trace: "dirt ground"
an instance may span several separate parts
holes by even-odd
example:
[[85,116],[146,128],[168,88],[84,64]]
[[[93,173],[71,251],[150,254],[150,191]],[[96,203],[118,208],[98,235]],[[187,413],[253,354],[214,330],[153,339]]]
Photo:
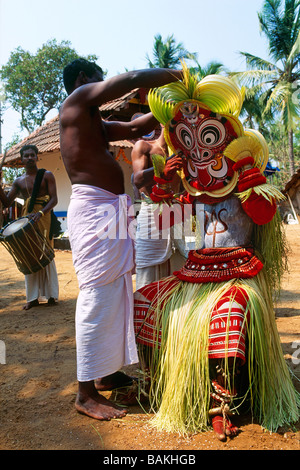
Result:
[[[240,418],[241,432],[237,437],[224,443],[219,442],[211,431],[187,437],[155,431],[150,424],[151,414],[138,406],[130,407],[125,419],[101,422],[76,413],[74,402],[77,389],[74,330],[74,314],[78,287],[69,251],[56,251],[56,264],[59,276],[60,292],[59,305],[49,307],[44,304],[26,311],[22,310],[25,300],[24,277],[17,269],[9,253],[0,245],[0,340],[6,344],[6,364],[0,364],[0,450],[100,450],[105,451],[170,450],[175,451],[222,450],[300,450],[300,425],[299,421],[293,428],[281,429],[276,433],[266,432],[248,416]],[[292,354],[296,351],[294,342],[298,342],[298,351],[300,346],[300,225],[286,226],[287,236],[291,246],[290,263],[290,272],[285,276],[281,297],[276,309],[277,324],[285,357],[296,376],[300,377],[300,364],[293,363]],[[299,363],[300,352],[295,356]],[[295,385],[300,392],[299,383]]]

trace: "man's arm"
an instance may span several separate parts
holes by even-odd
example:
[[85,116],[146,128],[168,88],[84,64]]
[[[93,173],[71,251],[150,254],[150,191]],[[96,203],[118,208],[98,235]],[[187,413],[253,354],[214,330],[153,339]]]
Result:
[[153,167],[148,168],[148,162],[150,157],[149,148],[149,144],[146,142],[141,140],[136,143],[133,149],[131,154],[133,174],[133,181],[136,187],[139,189],[143,187],[154,183],[153,179],[154,175],[154,171]]
[[[57,195],[56,184],[54,176],[50,171],[46,171],[44,177],[47,183],[48,191],[50,198],[49,202],[45,206],[42,211],[44,215],[50,211],[57,204],[58,200]],[[32,218],[34,222],[38,222],[42,215],[40,212],[36,212]]]
[[137,118],[132,121],[127,122],[113,121],[103,121],[104,126],[106,131],[106,135],[109,142],[125,139],[134,139],[143,135],[150,133],[158,124],[158,122],[150,112],[144,115]]
[[76,89],[67,99],[70,104],[74,101],[77,105],[81,102],[89,107],[94,106],[98,106],[122,96],[127,93],[136,88],[150,88],[157,87],[182,79],[182,71],[171,69],[158,69],[145,69],[123,73],[101,82],[91,83],[82,86]]

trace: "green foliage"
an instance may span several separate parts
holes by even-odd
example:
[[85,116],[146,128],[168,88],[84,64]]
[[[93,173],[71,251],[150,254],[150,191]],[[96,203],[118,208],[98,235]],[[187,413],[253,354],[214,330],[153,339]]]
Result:
[[215,61],[211,61],[205,66],[201,66],[197,60],[195,60],[196,64],[195,68],[194,66],[188,68],[191,74],[195,75],[198,81],[209,75],[216,74],[220,74],[225,71],[224,65],[222,63]]
[[16,168],[4,167],[2,170],[2,177],[6,184],[12,184],[15,180],[16,178],[20,176],[24,173],[24,169],[22,168]]
[[[12,52],[6,65],[3,66],[0,71],[0,78],[4,82],[6,99],[13,109],[21,114],[21,118],[20,123],[21,129],[25,129],[30,133],[37,127],[42,125],[48,112],[53,109],[58,109],[66,96],[63,84],[62,75],[63,68],[70,62],[79,57],[76,51],[72,49],[69,41],[62,41],[59,45],[55,39],[50,40],[37,50],[36,55],[24,50],[20,46]],[[97,56],[90,55],[85,59],[97,61]]]
[[267,121],[272,116],[279,117],[284,127],[285,134],[289,136],[288,146],[289,152],[289,171],[291,175],[295,172],[295,159],[293,145],[293,133],[299,124],[300,100],[294,98],[297,93],[296,89],[300,81],[300,70],[299,66],[300,52],[300,0],[265,0],[261,11],[258,15],[260,28],[268,42],[270,61],[255,56],[247,52],[240,53],[245,57],[248,71],[235,74],[243,85],[256,88],[256,98],[263,110],[262,116],[257,116],[261,124],[263,120]]
[[161,35],[157,34],[154,38],[153,55],[153,61],[150,59],[148,53],[146,56],[150,68],[171,68],[175,69],[181,65],[181,60],[188,59],[194,59],[194,61],[196,57],[196,53],[191,53],[185,49],[182,43],[175,44],[177,43],[173,35],[168,36],[164,42]]
[[3,150],[7,151],[12,147],[15,145],[16,145],[20,142],[21,142],[22,139],[21,138],[18,134],[14,133],[14,135],[12,137],[10,142],[9,142],[5,145],[5,149]]

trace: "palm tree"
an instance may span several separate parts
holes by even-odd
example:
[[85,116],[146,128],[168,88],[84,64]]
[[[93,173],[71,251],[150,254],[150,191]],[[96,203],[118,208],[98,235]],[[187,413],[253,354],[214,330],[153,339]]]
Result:
[[260,89],[260,93],[264,98],[264,113],[280,113],[281,119],[288,137],[289,159],[290,173],[294,175],[295,169],[293,142],[293,136],[296,124],[299,120],[300,102],[298,98],[297,86],[300,82],[300,69],[299,65],[300,53],[300,0],[265,0],[262,10],[258,15],[259,23],[261,31],[268,40],[269,54],[271,61],[266,60],[245,52],[240,53],[245,57],[248,70],[244,72],[234,73],[244,85],[255,85]]
[[207,65],[202,67],[197,60],[195,60],[196,64],[196,67],[190,67],[189,69],[192,74],[196,76],[197,80],[201,81],[200,80],[208,75],[216,74],[220,74],[221,72],[225,72],[225,69],[223,64],[219,62],[215,61],[210,61]]
[[241,112],[241,117],[245,119],[243,122],[246,127],[253,128],[257,128],[266,138],[269,134],[269,126],[273,124],[274,120],[273,115],[271,111],[266,112],[264,103],[266,99],[265,93],[260,93],[260,86],[253,86],[253,87],[245,89],[245,95]]
[[147,53],[146,57],[147,61],[150,68],[176,68],[180,65],[180,61],[185,59],[189,59],[194,60],[196,57],[196,53],[191,53],[187,51],[184,47],[182,43],[177,44],[173,35],[167,37],[167,38],[164,42],[160,34],[158,34],[154,37],[153,56],[153,62],[149,57]]

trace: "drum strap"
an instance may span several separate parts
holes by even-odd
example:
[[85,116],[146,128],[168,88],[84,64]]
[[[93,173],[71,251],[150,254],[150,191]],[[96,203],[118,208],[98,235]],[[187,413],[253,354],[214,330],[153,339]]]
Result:
[[44,169],[39,169],[37,172],[35,180],[31,197],[30,202],[28,208],[28,213],[31,213],[33,209],[35,202],[36,198],[38,194],[43,177],[46,170]]

